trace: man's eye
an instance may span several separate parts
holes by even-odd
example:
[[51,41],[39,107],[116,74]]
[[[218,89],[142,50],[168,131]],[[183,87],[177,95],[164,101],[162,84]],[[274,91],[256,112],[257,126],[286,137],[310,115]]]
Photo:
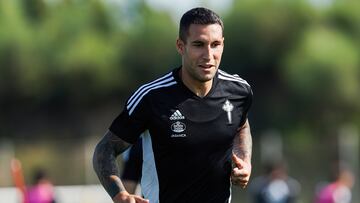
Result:
[[195,44],[192,45],[196,47],[201,47],[203,45],[199,43],[195,43]]
[[212,47],[217,47],[221,45],[221,43],[214,43],[213,42]]

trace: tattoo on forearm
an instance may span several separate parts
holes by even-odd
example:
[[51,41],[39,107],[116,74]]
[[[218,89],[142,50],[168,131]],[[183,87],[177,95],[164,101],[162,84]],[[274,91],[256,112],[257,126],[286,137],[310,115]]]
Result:
[[241,159],[251,161],[252,151],[252,139],[250,130],[250,126],[247,120],[246,123],[238,132],[238,134],[235,138],[234,145],[235,146],[234,149],[235,154],[241,158]]
[[109,131],[108,131],[102,139],[97,145],[95,149],[93,160],[93,166],[96,173],[101,183],[112,198],[121,191],[125,190],[123,185],[119,177],[119,170],[118,166],[116,162],[116,157],[121,153],[126,150],[129,146],[129,144],[125,142],[115,135]]

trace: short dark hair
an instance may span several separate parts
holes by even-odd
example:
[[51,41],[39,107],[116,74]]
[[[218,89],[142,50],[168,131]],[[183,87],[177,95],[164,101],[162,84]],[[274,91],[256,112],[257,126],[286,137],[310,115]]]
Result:
[[190,10],[185,13],[182,17],[180,21],[179,33],[179,37],[182,41],[186,42],[186,40],[188,33],[189,28],[191,24],[209,25],[210,24],[219,24],[222,28],[222,32],[224,29],[223,23],[222,21],[218,14],[217,14],[213,11],[209,9],[201,7],[197,7]]

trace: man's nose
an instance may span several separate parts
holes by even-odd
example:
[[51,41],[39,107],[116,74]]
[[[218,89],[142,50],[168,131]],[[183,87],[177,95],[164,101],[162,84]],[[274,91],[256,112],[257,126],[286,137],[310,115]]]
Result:
[[211,59],[212,55],[212,50],[210,46],[206,46],[204,49],[203,58],[206,59]]

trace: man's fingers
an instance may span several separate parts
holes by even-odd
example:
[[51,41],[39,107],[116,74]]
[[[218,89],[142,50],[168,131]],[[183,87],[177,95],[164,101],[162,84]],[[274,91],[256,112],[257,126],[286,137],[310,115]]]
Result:
[[231,179],[233,185],[241,186],[243,188],[248,184],[249,180],[250,179],[246,176],[241,177],[239,176],[232,176]]
[[251,170],[251,165],[250,165],[240,158],[234,153],[232,155],[232,161],[234,165],[231,174],[231,180],[233,185],[236,185],[242,187],[240,188],[245,188],[247,185],[249,181]]
[[242,188],[245,188],[247,185],[249,181],[250,174],[249,171],[244,168],[238,169],[240,168],[234,167],[231,174],[231,178],[232,184],[239,186]]
[[245,188],[247,186],[248,182],[247,178],[246,180],[238,179],[232,179],[232,184],[235,185],[239,186],[243,188]]
[[119,193],[113,198],[114,203],[126,202],[129,203],[149,203],[149,200],[147,200],[139,196],[130,194],[128,192],[124,191],[123,191]]
[[134,198],[136,201],[136,203],[149,203],[149,200],[143,198],[138,196],[134,196]]
[[249,176],[249,171],[244,168],[240,168],[240,169],[236,167],[237,168],[233,168],[232,173],[232,175],[237,176]]
[[244,161],[237,156],[237,155],[233,153],[232,156],[232,160],[234,164],[235,162],[235,164],[238,168],[242,168],[244,164]]
[[232,161],[235,163],[239,163],[239,159],[240,160],[233,152],[232,155]]

